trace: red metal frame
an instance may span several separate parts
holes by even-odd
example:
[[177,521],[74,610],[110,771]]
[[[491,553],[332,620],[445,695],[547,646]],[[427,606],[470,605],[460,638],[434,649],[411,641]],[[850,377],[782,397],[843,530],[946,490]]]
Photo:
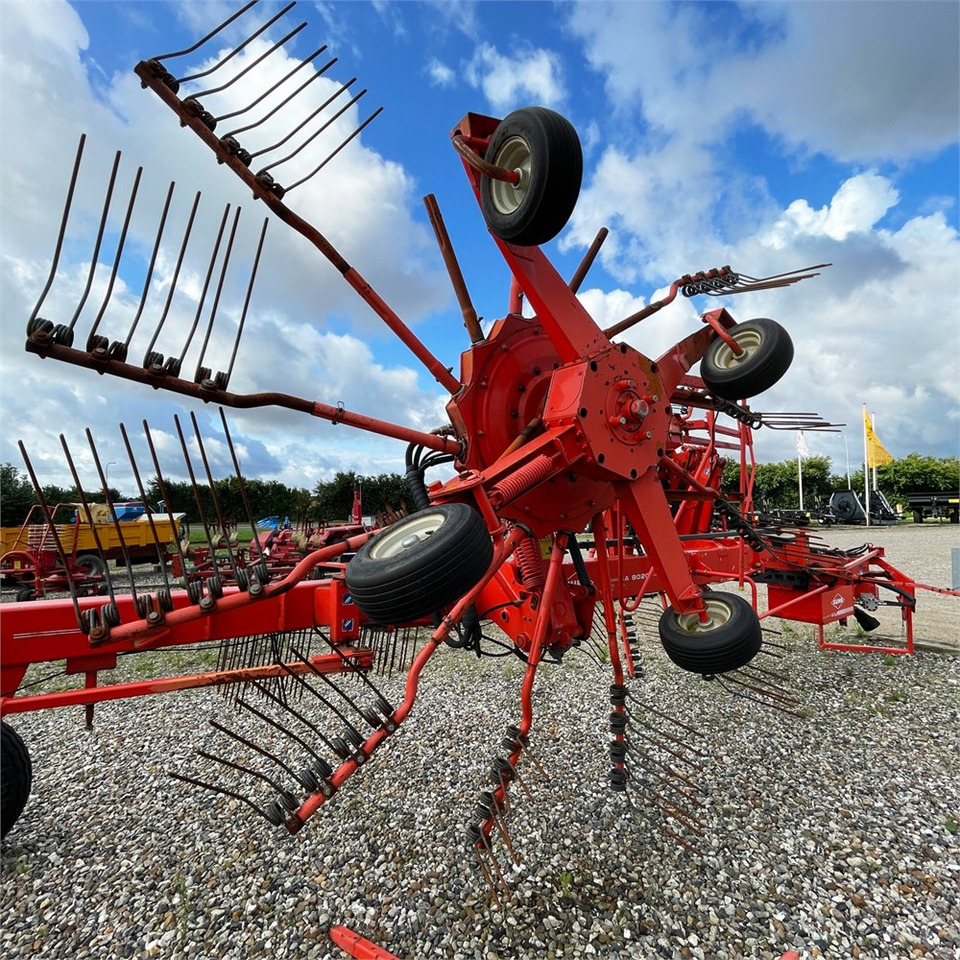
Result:
[[[444,613],[408,669],[403,701],[333,769],[325,784],[285,818],[293,834],[368,760],[414,708],[421,672],[471,607],[504,631],[528,662],[519,691],[520,721],[491,800],[494,814],[479,831],[478,848],[486,844],[534,723],[532,692],[538,667],[548,653],[557,660],[592,630],[597,601],[601,601],[614,684],[634,670],[630,642],[620,629],[623,613],[655,594],[678,612],[708,619],[702,588],[725,580],[749,587],[756,603],[757,583],[767,582],[772,609],[762,616],[784,615],[818,625],[820,645],[840,649],[878,649],[824,642],[823,624],[846,620],[859,596],[876,599],[881,587],[892,589],[908,632],[905,653],[913,650],[912,615],[916,584],[889,565],[878,547],[858,557],[824,549],[801,535],[762,541],[750,527],[754,459],[749,410],[728,404],[743,417],[733,428],[719,423],[703,382],[689,373],[717,336],[740,353],[729,332],[735,320],[724,308],[703,314],[701,326],[656,359],[611,337],[671,301],[688,277],[674,283],[667,298],[608,330],[601,329],[575,295],[581,277],[567,283],[539,248],[517,246],[493,237],[511,272],[510,312],[485,335],[463,306],[471,336],[458,379],[421,342],[329,241],[288,207],[270,179],[254,173],[202,122],[199,104],[179,100],[159,62],[144,61],[135,72],[274,214],[310,241],[451,395],[447,407],[453,436],[425,433],[333,406],[276,393],[240,396],[207,377],[196,382],[126,363],[126,351],[75,349],[44,323],[30,326],[26,350],[202,400],[240,408],[274,404],[420,446],[453,457],[456,476],[428,488],[431,503],[467,502],[478,508],[493,542],[493,560],[475,587]],[[305,665],[275,665],[126,684],[99,685],[100,674],[114,667],[120,654],[207,641],[325,627],[334,651],[310,661],[320,673],[368,669],[372,653],[362,645],[363,615],[351,605],[342,573],[344,556],[360,548],[376,530],[307,553],[278,579],[252,580],[242,589],[207,586],[140,604],[128,597],[5,607],[3,611],[0,714],[235,682],[312,669]],[[451,132],[470,186],[480,203],[483,154],[500,120],[470,113]],[[68,672],[85,675],[84,689],[32,696],[19,690],[29,664],[64,659]],[[726,451],[740,455],[739,509],[723,515],[730,529],[712,529]],[[566,559],[578,536],[590,534],[593,548],[580,564]],[[451,250],[444,253],[461,301],[465,296]],[[523,298],[534,309],[530,320],[520,313]],[[436,210],[430,218],[442,238],[442,223]],[[727,267],[698,277],[728,276]],[[323,568],[326,579],[309,579]]]

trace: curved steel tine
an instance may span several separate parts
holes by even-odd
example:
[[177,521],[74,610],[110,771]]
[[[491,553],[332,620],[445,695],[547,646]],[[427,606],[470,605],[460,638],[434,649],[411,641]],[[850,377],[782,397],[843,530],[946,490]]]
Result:
[[241,208],[237,207],[221,267],[220,274],[211,309],[210,315],[201,347],[194,380],[199,383],[205,379],[202,374],[202,366],[209,340],[215,320],[227,272],[241,213]]
[[[311,172],[299,180],[286,187],[287,194],[293,189],[309,180],[315,175],[331,160],[368,125],[382,112],[383,108],[379,107],[377,110],[361,123],[359,127],[355,130]],[[356,98],[358,100],[362,93]]]
[[102,303],[87,338],[87,350],[91,352],[94,348],[94,338],[110,301],[123,252],[130,223],[144,167],[140,166],[137,170],[115,254],[113,265]]
[[293,151],[282,158],[271,163],[259,172],[263,173],[275,169],[296,156],[307,146],[329,127],[366,94],[367,90],[363,89],[328,119]]
[[175,187],[175,183],[171,182],[168,188],[153,249],[147,270],[137,311],[124,341],[124,348],[128,349],[143,312],[148,294],[171,202]]
[[[172,529],[178,529],[172,510],[172,505],[166,487],[166,483],[161,470],[159,460],[148,423],[144,418],[142,425],[156,474],[157,483],[168,518]],[[187,571],[187,561],[181,543],[179,532],[175,540],[176,549],[182,570]]]
[[[247,112],[276,90],[287,80],[312,61],[321,53],[327,49],[327,45],[323,44],[258,97],[245,107],[216,117],[218,124],[224,120],[239,116]],[[307,86],[319,77],[328,69],[337,62],[338,58],[334,57],[285,99],[262,118],[254,123],[231,131],[223,136],[234,136],[238,133],[254,128],[276,113]]]
[[221,388],[225,390],[229,384],[232,374],[240,342],[243,332],[249,304],[257,274],[269,220],[265,217],[262,227],[240,318],[238,324],[238,328],[228,366],[224,376]]
[[[60,433],[59,437],[62,448],[85,516],[91,520],[90,527],[99,554],[104,557],[105,553],[96,524],[92,522],[93,515],[64,435]],[[112,580],[108,575],[106,581],[111,603],[115,603],[115,595]]]
[[[270,820],[265,811],[248,798],[241,794],[218,785],[192,777],[167,770],[169,776],[182,782],[195,786],[241,801],[266,819]],[[243,767],[244,772],[250,773],[252,772]],[[220,762],[219,758],[213,758]]]
[[197,99],[221,92],[229,87],[248,73],[308,25],[304,21],[266,51],[226,82],[218,87],[209,88],[191,95],[188,99]]
[[247,4],[237,11],[206,35],[191,46],[182,50],[164,54],[151,58],[160,61],[174,58],[188,54],[194,51],[216,35],[241,16],[249,9],[257,4],[261,0],[251,0]]
[[220,530],[224,538],[229,563],[233,573],[235,581],[240,585],[241,577],[233,550],[230,544],[225,521],[217,492],[195,413],[191,410],[190,417],[194,430],[202,463],[206,474],[213,504]]
[[116,151],[113,166],[102,211],[100,223],[92,256],[85,289],[77,306],[68,328],[72,333],[89,295],[97,266],[100,249],[102,242],[114,189],[121,156],[121,151]]
[[189,453],[184,433],[181,426],[179,416],[175,415],[174,422],[180,443],[185,465],[187,470],[199,517],[203,528],[215,574],[218,572],[218,556],[203,506],[202,499]]
[[[147,519],[150,526],[154,542],[159,546],[160,540],[154,519],[154,514],[149,502],[124,423],[120,423],[119,427],[128,458],[141,500],[145,508]],[[165,587],[170,590],[170,582],[167,571],[165,559],[160,556],[158,548],[159,564]]]
[[179,356],[179,362],[181,366],[189,348],[199,323],[200,318],[206,299],[216,260],[222,240],[231,205],[227,203],[224,210],[211,256],[191,328]]
[[78,178],[86,137],[85,132],[80,137],[62,216],[53,259],[47,280],[27,323],[27,330],[29,334],[52,284],[55,277],[61,254],[63,242]]
[[[43,510],[46,520],[46,524],[52,535],[59,555],[65,558],[66,556],[62,542],[53,520],[53,514],[39,482],[22,440],[18,440],[17,444],[31,480],[37,500]],[[69,566],[65,564],[65,573],[78,626],[83,627],[83,622],[78,602],[77,593]],[[61,434],[61,442],[64,442]]]
[[296,0],[289,3],[232,51],[208,69],[195,74],[177,78],[178,83],[190,82],[212,74],[239,53],[251,42],[263,33],[272,25],[296,5]]
[[[353,84],[358,79],[354,77],[345,83],[300,123],[280,140],[251,154],[251,159],[271,152],[283,145],[320,113]],[[280,160],[275,165],[284,162]]]
[[[134,606],[138,607],[138,597],[132,562],[124,535],[110,494],[106,476],[90,429],[86,428],[85,432],[92,457],[98,475],[110,518],[115,530],[128,574]],[[91,515],[91,526],[95,528],[95,524]]]
[[223,408],[219,407],[219,411],[223,427],[225,440],[230,454],[238,484],[240,494],[251,530],[253,540],[257,541],[257,530],[242,474],[239,462],[229,429]]
[[174,271],[172,275],[166,300],[158,323],[145,353],[144,366],[150,366],[148,360],[154,349],[155,344],[168,316],[174,293],[176,289],[186,250],[192,231],[202,192],[197,191],[188,219]]

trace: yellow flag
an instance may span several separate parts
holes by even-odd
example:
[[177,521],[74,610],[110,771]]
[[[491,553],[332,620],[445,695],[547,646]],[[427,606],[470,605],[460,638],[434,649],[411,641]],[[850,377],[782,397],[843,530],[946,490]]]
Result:
[[864,426],[868,456],[868,468],[879,466],[892,462],[894,458],[883,446],[874,431],[871,422],[864,408]]

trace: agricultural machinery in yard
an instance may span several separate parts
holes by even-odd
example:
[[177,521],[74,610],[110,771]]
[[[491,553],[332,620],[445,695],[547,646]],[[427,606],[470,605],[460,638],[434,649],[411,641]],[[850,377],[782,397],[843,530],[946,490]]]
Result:
[[0,579],[17,588],[17,599],[21,601],[43,597],[47,593],[73,588],[82,593],[96,594],[105,589],[106,562],[112,560],[124,565],[165,562],[168,548],[180,537],[183,514],[157,517],[141,503],[100,504],[62,503],[51,506],[35,504],[20,527],[0,529]]
[[[203,90],[181,66],[216,35],[216,30],[193,48],[137,64],[137,75],[274,216],[316,248],[449,393],[447,425],[426,433],[332,405],[280,393],[244,394],[228,390],[240,333],[225,373],[203,366],[209,327],[192,380],[181,376],[187,350],[164,357],[152,337],[140,364],[132,360],[133,330],[113,341],[94,328],[79,346],[74,326],[41,317],[42,297],[27,326],[27,352],[220,405],[223,436],[243,492],[243,474],[222,409],[276,405],[405,442],[413,513],[393,523],[308,550],[290,569],[270,569],[265,550],[242,557],[227,542],[210,542],[218,573],[178,588],[171,579],[153,593],[107,581],[107,596],[5,606],[2,621],[2,714],[83,704],[90,722],[96,702],[190,688],[241,684],[264,702],[254,710],[300,754],[289,762],[219,726],[226,741],[255,752],[245,763],[204,753],[210,774],[173,772],[180,780],[240,799],[270,823],[295,834],[366,764],[409,717],[430,658],[508,650],[525,663],[515,716],[510,717],[465,837],[495,895],[502,879],[492,848],[507,832],[509,794],[538,734],[532,693],[540,664],[561,662],[571,650],[599,644],[609,668],[610,728],[610,788],[620,793],[641,782],[630,769],[659,770],[656,807],[676,830],[694,823],[686,781],[631,736],[633,712],[667,713],[627,690],[636,671],[638,610],[656,609],[656,634],[674,664],[746,694],[790,707],[774,673],[753,663],[770,649],[761,620],[774,615],[822,625],[855,618],[868,630],[880,604],[897,609],[911,650],[915,584],[888,564],[879,548],[837,552],[802,531],[763,530],[752,523],[752,432],[757,429],[830,429],[816,414],[759,414],[745,403],[777,382],[790,366],[794,346],[782,325],[765,318],[737,322],[723,307],[703,313],[702,325],[655,359],[614,338],[683,295],[722,296],[794,283],[816,270],[756,279],[723,267],[680,277],[663,299],[603,330],[576,296],[606,233],[601,232],[571,280],[562,279],[541,248],[563,228],[577,201],[583,167],[579,139],[567,119],[533,106],[499,119],[468,113],[452,128],[451,140],[490,234],[512,273],[509,312],[484,332],[474,310],[435,199],[425,201],[470,336],[457,376],[424,345],[323,235],[287,205],[300,181],[281,185],[283,160],[268,164],[256,145],[224,131],[216,97],[241,67],[231,54],[220,59],[225,79]],[[221,643],[220,664],[213,672],[128,683],[103,683],[119,656],[202,642]],[[3,723],[3,831],[10,829],[27,800],[32,772],[26,744]],[[57,660],[85,684],[50,694],[20,689],[30,665]],[[402,698],[393,703],[374,682],[380,669],[407,671]],[[741,463],[741,490],[731,498],[719,492],[724,459],[732,455]],[[142,427],[161,490],[165,482],[149,424]],[[191,417],[203,473],[214,490],[203,436]],[[199,485],[181,423],[175,422],[191,483]],[[316,172],[373,118],[374,113],[314,168]],[[125,427],[121,427],[134,477],[142,483]],[[429,480],[427,472],[443,465],[451,479]],[[296,702],[275,692],[284,686],[303,695]],[[767,611],[758,600],[758,583],[767,585]],[[205,530],[223,526],[220,516],[204,518]],[[91,443],[92,458],[105,489],[99,457]]]

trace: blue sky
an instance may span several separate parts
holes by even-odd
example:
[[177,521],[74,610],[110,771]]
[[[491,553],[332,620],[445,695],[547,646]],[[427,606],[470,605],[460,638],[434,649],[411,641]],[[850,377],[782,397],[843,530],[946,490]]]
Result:
[[[382,114],[289,204],[328,236],[439,358],[456,369],[467,339],[420,200],[435,192],[479,314],[491,321],[506,311],[510,276],[488,234],[448,137],[466,111],[498,115],[536,103],[565,113],[580,132],[585,160],[583,191],[568,227],[546,249],[562,274],[569,277],[601,225],[612,232],[580,295],[602,326],[655,299],[681,274],[726,263],[760,276],[829,260],[834,267],[790,289],[723,300],[736,317],[775,316],[793,335],[797,357],[786,378],[752,404],[760,410],[811,410],[849,425],[843,437],[808,437],[810,452],[831,455],[838,475],[861,458],[860,404],[876,412],[877,433],[893,455],[960,453],[960,323],[958,6],[954,3],[485,3],[301,2],[279,22],[288,29],[307,21],[290,52],[301,57],[326,42],[333,80],[367,88],[356,120],[383,106]],[[118,485],[130,476],[115,425],[148,419],[162,449],[173,449],[172,414],[187,409],[175,396],[39,359],[23,352],[23,326],[45,281],[77,140],[86,131],[88,144],[62,273],[44,310],[53,320],[69,318],[82,288],[113,151],[122,150],[121,193],[139,163],[145,168],[130,249],[150,248],[159,204],[170,180],[178,182],[172,221],[202,189],[200,232],[213,230],[227,201],[244,207],[237,257],[247,256],[264,213],[131,72],[138,60],[190,45],[240,5],[221,3],[3,1],[0,7],[2,349],[0,462],[21,463],[15,442],[22,437],[44,481],[66,482],[58,433],[78,448],[89,425]],[[279,222],[272,222],[231,389],[281,390],[428,430],[444,421],[442,390],[322,260]],[[402,472],[403,446],[281,411],[228,413],[246,472],[309,488],[337,470]],[[656,355],[698,325],[697,314],[720,304],[700,298],[675,304],[624,336],[646,354]],[[794,436],[763,429],[755,436],[758,460],[780,460],[794,455]],[[122,276],[105,323],[115,322],[137,289],[134,270]],[[241,20],[251,32],[281,5],[265,0]],[[172,62],[194,69],[203,57]],[[213,446],[215,471],[225,451]]]

